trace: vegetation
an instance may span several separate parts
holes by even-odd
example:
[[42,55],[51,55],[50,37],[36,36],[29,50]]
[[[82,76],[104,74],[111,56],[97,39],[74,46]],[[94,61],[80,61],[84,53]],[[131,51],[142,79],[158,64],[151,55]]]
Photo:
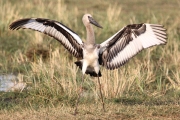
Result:
[[[64,119],[69,118],[80,119],[84,118],[89,119],[176,119],[180,118],[180,71],[179,73],[180,65],[180,23],[179,19],[180,15],[180,2],[175,0],[174,1],[164,0],[155,1],[133,0],[126,1],[106,0],[107,1],[97,0],[95,2],[91,0],[84,1],[84,0],[73,1],[67,0],[63,1],[57,0],[15,0],[0,0],[0,74],[8,74],[12,73],[16,75],[20,75],[22,79],[28,86],[20,92],[0,92],[0,118],[7,119],[56,119],[60,118]],[[124,26],[128,24],[139,23],[145,22],[162,24],[167,28],[168,38],[168,43],[163,46],[153,47],[143,51],[131,60],[124,66],[116,70],[112,71],[101,68],[103,77],[101,77],[102,89],[105,101],[107,112],[104,113],[101,109],[101,104],[99,98],[98,84],[96,78],[87,77],[83,86],[84,92],[80,101],[79,113],[76,117],[72,115],[74,108],[75,101],[77,97],[77,91],[81,82],[81,73],[74,63],[77,60],[71,56],[56,40],[40,33],[29,30],[10,31],[8,28],[9,24],[17,19],[31,17],[39,17],[53,19],[61,22],[79,34],[84,41],[86,37],[86,32],[81,20],[84,13],[90,13],[103,27],[103,29],[95,28],[96,40],[99,43],[107,39]]]

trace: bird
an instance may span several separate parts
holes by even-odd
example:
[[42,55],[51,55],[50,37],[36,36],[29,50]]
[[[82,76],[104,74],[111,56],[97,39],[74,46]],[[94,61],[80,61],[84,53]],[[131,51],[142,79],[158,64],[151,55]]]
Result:
[[[9,29],[13,30],[17,30],[21,28],[24,29],[31,29],[45,34],[55,39],[63,45],[73,56],[77,58],[77,60],[75,63],[82,71],[82,84],[84,79],[83,76],[86,74],[98,78],[99,88],[101,100],[104,111],[105,111],[104,100],[101,89],[101,84],[99,79],[102,75],[100,70],[100,66],[104,67],[109,70],[117,69],[122,66],[126,63],[137,54],[144,49],[154,46],[167,44],[167,35],[166,30],[163,25],[157,24],[142,23],[138,24],[131,24],[127,25],[118,31],[113,35],[103,42],[97,45],[95,39],[95,34],[93,29],[93,25],[100,28],[103,28],[92,16],[91,14],[83,14],[82,21],[86,29],[86,33],[87,33],[85,42],[82,41],[78,34],[71,29],[60,22],[53,20],[42,18],[25,18],[17,20],[13,22],[9,25]],[[75,115],[77,112],[77,108],[81,92],[79,92],[77,101],[76,102]]]

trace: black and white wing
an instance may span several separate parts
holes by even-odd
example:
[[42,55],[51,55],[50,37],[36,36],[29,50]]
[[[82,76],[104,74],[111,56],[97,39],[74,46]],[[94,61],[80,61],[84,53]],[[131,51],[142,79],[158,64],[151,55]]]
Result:
[[74,32],[67,27],[62,24],[59,22],[52,20],[41,18],[24,18],[26,19],[21,19],[14,22],[10,24],[10,29],[13,30],[17,30],[21,28],[26,29],[30,29],[38,31],[48,35],[54,38],[60,42],[71,54],[78,58],[82,58],[83,57],[82,52],[82,48],[81,46],[83,43],[79,36]]
[[166,33],[166,29],[164,29],[162,25],[152,24],[148,24],[144,23],[146,24],[137,24],[127,25],[127,26],[123,28],[107,40],[100,44],[100,56],[99,60],[100,64],[104,66],[108,69],[115,69],[121,66],[126,63],[129,59],[136,55],[137,53],[146,48],[153,46],[162,44],[166,44],[167,35]]

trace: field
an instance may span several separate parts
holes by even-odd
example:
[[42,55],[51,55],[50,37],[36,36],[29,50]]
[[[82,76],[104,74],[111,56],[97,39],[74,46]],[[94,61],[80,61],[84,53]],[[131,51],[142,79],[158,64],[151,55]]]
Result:
[[[180,2],[177,0],[160,0],[156,1],[142,0],[131,0],[127,1],[121,0],[96,0],[95,2],[91,0],[80,0],[76,1],[66,0],[22,0],[0,0],[0,75],[12,74],[18,76],[18,81],[24,83],[28,86],[20,91],[6,92],[0,92],[0,119],[6,120],[13,119],[65,119],[152,119],[179,119],[180,117],[180,38]],[[90,13],[96,21],[102,25],[103,29],[95,28],[94,26],[97,44],[109,38],[120,29],[128,24],[139,23],[147,23],[160,24],[164,25],[167,30],[168,36],[167,45],[157,46],[144,50],[133,58],[128,63],[113,72],[101,67],[102,75],[100,79],[102,86],[102,90],[105,101],[106,112],[103,112],[99,96],[99,87],[96,79],[86,75],[83,87],[84,91],[80,100],[79,109],[79,113],[75,116],[72,114],[74,110],[75,104],[77,97],[77,92],[81,83],[81,71],[73,64],[76,60],[64,49],[62,45],[52,38],[40,33],[29,30],[25,30],[13,31],[9,30],[9,24],[14,21],[21,18],[38,17],[51,19],[59,21],[73,30],[84,40],[86,39],[86,33],[85,28],[82,23],[82,16],[86,13]]]

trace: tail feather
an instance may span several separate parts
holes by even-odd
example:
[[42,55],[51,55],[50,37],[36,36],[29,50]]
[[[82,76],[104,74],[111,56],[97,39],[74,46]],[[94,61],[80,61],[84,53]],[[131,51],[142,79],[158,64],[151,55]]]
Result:
[[[88,74],[93,77],[101,77],[102,75],[100,71],[99,71],[98,75],[93,69],[93,71],[89,69],[87,69],[85,73]],[[76,61],[75,63],[82,71],[82,61]]]

